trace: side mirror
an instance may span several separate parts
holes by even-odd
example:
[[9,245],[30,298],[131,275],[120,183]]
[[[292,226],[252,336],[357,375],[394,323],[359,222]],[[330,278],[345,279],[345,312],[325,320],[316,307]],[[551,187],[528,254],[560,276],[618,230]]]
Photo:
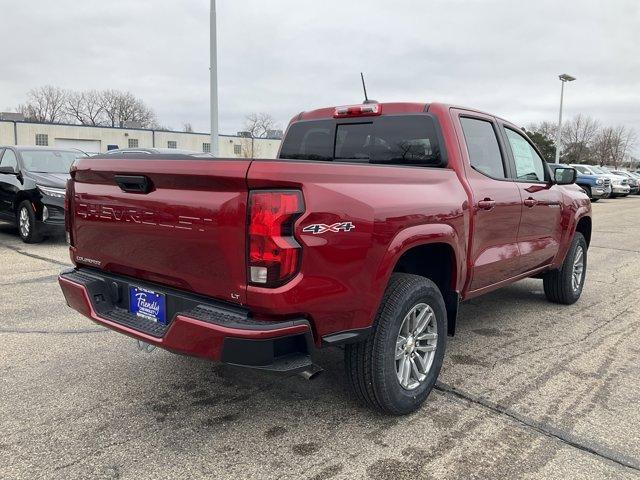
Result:
[[18,171],[17,173],[14,167],[8,166],[3,166],[1,167],[0,168],[0,174],[4,174],[17,175]]
[[577,175],[577,171],[573,168],[559,167],[554,170],[554,183],[560,185],[566,185],[575,183]]

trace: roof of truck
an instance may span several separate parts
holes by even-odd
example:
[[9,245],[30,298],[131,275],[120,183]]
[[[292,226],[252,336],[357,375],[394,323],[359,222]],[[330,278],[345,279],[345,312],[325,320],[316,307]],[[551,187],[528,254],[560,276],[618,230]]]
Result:
[[[494,114],[476,109],[457,105],[434,102],[427,103],[421,102],[382,102],[377,103],[381,108],[381,115],[411,113],[419,113],[428,111],[430,107],[435,106],[446,109],[454,108],[477,113],[494,117],[508,123],[513,123]],[[292,120],[294,121],[333,118],[336,109],[344,106],[331,106],[302,112]],[[355,103],[352,105],[365,105]]]

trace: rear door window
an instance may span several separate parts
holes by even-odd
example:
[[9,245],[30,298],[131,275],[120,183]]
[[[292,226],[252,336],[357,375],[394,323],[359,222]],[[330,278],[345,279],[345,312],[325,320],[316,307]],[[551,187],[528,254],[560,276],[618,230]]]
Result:
[[483,174],[496,179],[506,179],[504,163],[495,130],[491,122],[474,118],[461,117],[460,120],[463,131],[471,165],[475,170]]
[[517,180],[540,182],[545,182],[545,171],[544,162],[530,143],[520,134],[506,127],[505,131],[508,139],[515,163],[516,175]]
[[440,147],[434,119],[427,115],[403,115],[401,116],[384,116],[373,119],[369,118],[349,122],[330,120],[308,121],[296,123],[290,127],[283,144],[279,158],[286,159],[319,160],[368,163],[376,164],[428,166],[444,166],[444,159]]

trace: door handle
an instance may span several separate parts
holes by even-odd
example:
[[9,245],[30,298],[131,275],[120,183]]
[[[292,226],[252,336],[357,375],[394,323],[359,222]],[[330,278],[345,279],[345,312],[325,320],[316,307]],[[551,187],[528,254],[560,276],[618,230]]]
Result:
[[494,208],[496,202],[493,200],[489,198],[485,198],[485,199],[478,202],[478,208],[485,210],[490,210]]
[[535,199],[530,197],[526,199],[523,201],[524,205],[530,208],[531,208],[538,204],[538,201]]
[[132,193],[141,193],[145,194],[151,192],[152,186],[151,182],[146,176],[136,175],[115,175],[114,177],[115,181],[121,189],[122,191]]

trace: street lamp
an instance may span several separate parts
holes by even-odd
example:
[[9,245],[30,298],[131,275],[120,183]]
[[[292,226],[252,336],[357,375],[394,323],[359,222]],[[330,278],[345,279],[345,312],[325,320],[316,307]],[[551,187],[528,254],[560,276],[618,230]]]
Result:
[[564,83],[569,82],[576,80],[576,78],[567,74],[563,74],[558,76],[561,81],[561,90],[560,105],[558,126],[556,140],[556,146],[555,163],[558,164],[559,162],[561,145],[560,141],[561,141],[562,114],[563,104]]
[[217,36],[216,13],[216,4],[215,0],[211,0],[210,11],[210,112],[211,122],[210,145],[210,153],[217,157],[219,152],[218,133],[218,100],[217,77]]

